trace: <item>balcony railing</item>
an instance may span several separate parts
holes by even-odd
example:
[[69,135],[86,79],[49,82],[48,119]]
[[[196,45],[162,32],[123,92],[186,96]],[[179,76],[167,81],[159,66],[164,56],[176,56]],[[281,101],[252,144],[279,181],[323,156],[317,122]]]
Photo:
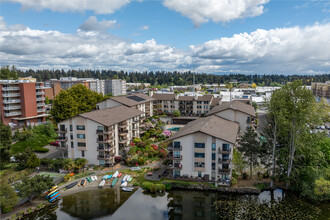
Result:
[[16,103],[20,103],[21,101],[18,99],[15,99],[11,100],[4,100],[3,103],[6,104]]
[[169,165],[170,170],[171,169],[180,169],[181,170],[182,168],[182,164],[177,163],[173,163],[175,164]]
[[168,159],[173,160],[182,160],[182,155],[176,156],[175,156],[172,154],[168,154]]
[[20,105],[16,106],[4,107],[4,110],[12,110],[21,109],[21,106]]
[[97,155],[97,159],[100,160],[109,160],[113,158],[114,154],[110,155]]
[[37,103],[37,107],[40,107],[45,106],[45,103]]
[[178,146],[180,147],[176,146],[169,146],[167,149],[170,151],[181,151],[182,149],[182,145]]
[[61,142],[66,142],[67,141],[67,137],[65,136],[60,136],[56,139]]
[[44,86],[35,86],[36,89],[44,89]]
[[228,164],[232,161],[229,159],[223,159],[219,158],[218,161],[219,164]]
[[230,154],[231,150],[231,148],[225,149],[223,149],[219,148],[218,153],[221,154]]
[[229,174],[230,173],[230,169],[219,169],[218,172],[220,174]]
[[38,114],[39,113],[47,111],[44,109],[37,109]]
[[19,87],[3,87],[2,90],[5,91],[10,91],[19,90]]
[[20,95],[20,93],[11,93],[7,94],[3,94],[3,97],[19,97]]
[[61,128],[59,129],[57,128],[54,130],[58,133],[66,133],[67,131],[67,129],[65,128]]
[[7,117],[10,116],[14,116],[21,115],[21,112],[17,112],[19,111],[15,112],[5,113],[6,118]]
[[100,151],[106,151],[106,152],[114,150],[113,149],[113,147],[98,147],[97,150]]
[[45,92],[36,92],[36,95],[45,95]]
[[44,101],[46,99],[43,97],[39,98],[36,98],[36,101]]

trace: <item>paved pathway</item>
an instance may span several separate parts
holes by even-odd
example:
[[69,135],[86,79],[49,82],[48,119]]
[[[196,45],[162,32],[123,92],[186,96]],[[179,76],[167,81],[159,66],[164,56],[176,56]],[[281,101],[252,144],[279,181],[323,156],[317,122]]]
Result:
[[36,153],[36,154],[40,159],[45,158],[62,158],[62,150],[60,150],[55,146],[49,145],[45,145],[47,146],[43,147],[49,149],[49,151],[45,153]]

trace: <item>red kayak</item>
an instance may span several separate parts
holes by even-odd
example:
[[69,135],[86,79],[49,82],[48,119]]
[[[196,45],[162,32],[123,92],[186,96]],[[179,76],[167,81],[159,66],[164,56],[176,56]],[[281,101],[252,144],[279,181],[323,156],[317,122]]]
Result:
[[118,177],[118,178],[122,176],[122,173],[119,173],[117,177]]

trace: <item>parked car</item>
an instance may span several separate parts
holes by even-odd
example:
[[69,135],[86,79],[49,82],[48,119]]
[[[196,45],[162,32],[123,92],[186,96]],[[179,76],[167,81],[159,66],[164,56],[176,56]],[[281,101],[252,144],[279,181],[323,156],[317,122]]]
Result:
[[55,146],[59,146],[59,144],[60,146],[59,141],[53,141],[55,142],[51,142],[50,145]]

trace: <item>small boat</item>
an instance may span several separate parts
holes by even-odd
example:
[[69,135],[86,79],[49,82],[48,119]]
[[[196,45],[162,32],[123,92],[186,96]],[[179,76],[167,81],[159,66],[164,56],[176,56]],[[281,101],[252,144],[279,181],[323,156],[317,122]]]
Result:
[[105,180],[101,180],[101,181],[98,186],[99,188],[103,188],[106,182]]
[[121,186],[122,187],[126,187],[128,183],[126,181],[122,183]]
[[57,188],[50,190],[51,191],[47,194],[49,195],[57,191]]
[[47,196],[47,198],[49,198],[53,196],[54,194],[58,193],[58,192],[57,188],[56,190],[52,191],[52,193],[49,193]]
[[103,179],[107,179],[109,175],[106,175],[101,178]]
[[51,194],[53,195],[48,198],[51,199],[55,197],[55,196],[59,194],[59,192],[55,192],[57,193]]
[[91,181],[94,181],[94,176],[89,177],[91,178]]
[[118,180],[118,178],[116,178],[112,181],[111,186],[112,188],[116,183]]
[[128,176],[129,175],[125,175],[121,183],[125,182]]
[[132,178],[129,174],[128,177],[126,179],[127,182],[129,182],[133,179]]
[[82,180],[81,180],[78,186],[85,186],[85,185],[87,181],[84,179]]
[[131,182],[133,178],[131,177],[126,181]]
[[94,179],[95,181],[98,180],[97,176],[95,174]]
[[78,181],[74,181],[76,182],[71,183],[65,187],[67,188],[65,189],[69,189],[77,185],[78,183]]
[[118,178],[122,176],[122,173],[119,173],[117,177],[118,177]]
[[92,181],[90,177],[88,177],[86,178],[88,182],[91,182]]
[[114,175],[108,175],[107,179],[109,179]]
[[113,178],[117,178],[119,173],[117,170],[113,175]]
[[132,192],[134,188],[132,187],[124,187],[123,186],[122,191],[128,192]]
[[57,195],[53,198],[48,201],[51,202],[56,199],[56,198],[60,196],[60,194]]

